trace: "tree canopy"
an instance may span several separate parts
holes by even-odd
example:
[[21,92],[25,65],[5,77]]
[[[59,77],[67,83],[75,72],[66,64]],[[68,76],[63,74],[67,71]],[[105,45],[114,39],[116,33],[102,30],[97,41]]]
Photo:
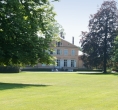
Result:
[[118,36],[117,36],[114,41],[113,54],[112,58],[113,64],[113,68],[116,68],[114,69],[118,68]]
[[55,17],[56,13],[53,11],[53,7],[48,0],[1,0],[0,3],[0,65],[33,65],[39,63],[37,62],[49,64],[54,62],[53,57],[49,54],[50,48],[50,44],[52,41],[57,39],[59,34],[61,30],[60,26],[55,19]]
[[83,52],[85,53],[82,58],[84,61],[86,66],[90,67],[94,67],[98,66],[100,67],[104,67],[104,72],[106,72],[106,66],[107,62],[111,59],[112,51],[111,51],[114,44],[114,39],[116,36],[116,32],[118,25],[118,11],[116,6],[116,2],[113,0],[111,1],[104,1],[100,8],[97,12],[96,14],[90,16],[89,25],[88,24],[89,30],[89,32],[82,32],[82,37],[81,44]]

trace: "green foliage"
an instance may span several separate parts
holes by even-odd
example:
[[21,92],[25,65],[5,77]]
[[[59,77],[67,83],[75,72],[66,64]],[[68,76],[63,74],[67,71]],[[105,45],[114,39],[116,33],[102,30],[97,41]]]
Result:
[[48,0],[3,0],[1,1],[0,2],[0,65],[13,65],[17,66],[26,65],[33,65],[38,63],[38,62],[47,64],[54,63],[54,59],[49,53],[50,49],[49,49],[51,41],[58,39],[58,36],[61,30],[61,29],[60,25],[56,22],[55,17],[56,14],[53,12],[53,8]]
[[0,73],[19,73],[20,71],[19,67],[9,66],[3,67],[5,66],[0,66]]
[[117,36],[114,41],[114,43],[113,54],[112,59],[113,63],[113,67],[114,69],[118,69],[118,36]]
[[89,25],[88,24],[89,30],[89,32],[82,32],[82,37],[81,44],[82,42],[81,46],[84,53],[84,56],[83,54],[82,58],[85,64],[85,66],[90,67],[103,67],[103,63],[104,65],[104,66],[110,62],[112,54],[112,50],[114,43],[114,38],[115,38],[117,34],[116,35],[116,31],[118,24],[117,20],[118,18],[118,11],[116,6],[116,2],[114,1],[104,1],[99,10],[98,10],[96,14],[90,16]]
[[52,69],[50,68],[34,68],[28,69],[24,68],[20,70],[23,71],[38,71],[36,72],[41,71],[50,71],[50,73]]
[[78,46],[79,51],[82,51],[82,48]]

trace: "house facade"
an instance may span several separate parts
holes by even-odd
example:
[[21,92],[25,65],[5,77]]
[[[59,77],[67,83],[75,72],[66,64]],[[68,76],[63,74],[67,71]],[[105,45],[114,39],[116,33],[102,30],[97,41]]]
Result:
[[55,42],[56,46],[57,47],[50,47],[55,51],[49,54],[51,54],[51,55],[56,57],[56,65],[51,65],[39,64],[34,67],[41,68],[49,68],[54,69],[52,68],[63,69],[75,69],[84,68],[83,63],[79,54],[79,52],[80,52],[78,47],[74,45],[74,40],[73,43],[71,43],[63,39],[62,38],[59,42]]

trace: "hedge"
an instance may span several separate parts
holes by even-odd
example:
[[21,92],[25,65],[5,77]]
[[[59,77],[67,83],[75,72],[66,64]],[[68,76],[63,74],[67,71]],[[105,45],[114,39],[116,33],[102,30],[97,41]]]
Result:
[[19,67],[9,66],[0,66],[0,73],[19,73],[20,72],[20,68]]
[[23,71],[51,71],[53,69],[49,68],[27,68],[29,69],[24,68],[20,70]]

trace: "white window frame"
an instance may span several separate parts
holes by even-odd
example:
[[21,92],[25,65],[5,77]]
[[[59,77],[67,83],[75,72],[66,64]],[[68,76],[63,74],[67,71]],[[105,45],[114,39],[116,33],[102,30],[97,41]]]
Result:
[[63,44],[60,42],[56,42],[56,46],[59,47]]
[[57,55],[60,55],[61,54],[61,50],[59,49],[57,49]]
[[46,66],[46,64],[42,64],[42,66]]
[[57,59],[57,66],[60,67],[60,59]]
[[73,48],[71,51],[71,55],[74,56],[75,56],[75,50]]
[[71,67],[74,67],[74,60],[71,60]]
[[64,49],[64,55],[68,55],[68,49]]
[[67,59],[64,59],[64,67],[67,67]]

